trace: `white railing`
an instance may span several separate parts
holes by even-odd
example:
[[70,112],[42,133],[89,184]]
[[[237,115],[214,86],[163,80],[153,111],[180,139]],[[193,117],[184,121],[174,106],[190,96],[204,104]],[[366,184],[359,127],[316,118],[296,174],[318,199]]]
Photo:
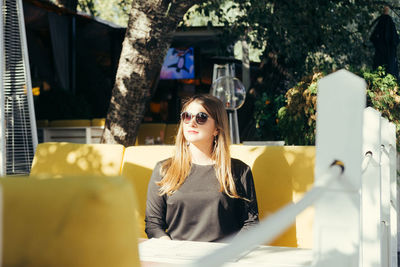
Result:
[[364,80],[345,70],[340,70],[320,80],[317,102],[316,162],[315,171],[315,186],[298,202],[286,206],[251,229],[234,237],[230,244],[194,261],[190,266],[220,266],[238,255],[270,241],[292,224],[298,214],[310,205],[315,205],[313,260],[312,266],[319,267],[393,267],[397,266],[397,204],[396,181],[396,145],[395,126],[382,118],[379,113],[371,108],[365,108],[366,85]]

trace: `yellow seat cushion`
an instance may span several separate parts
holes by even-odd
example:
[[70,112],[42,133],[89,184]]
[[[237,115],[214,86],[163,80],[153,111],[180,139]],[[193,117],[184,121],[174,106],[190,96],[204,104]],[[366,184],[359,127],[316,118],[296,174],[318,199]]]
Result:
[[54,120],[49,122],[49,126],[52,127],[87,127],[91,126],[91,124],[90,120],[86,120],[82,119],[83,120]]
[[156,146],[134,146],[126,148],[122,170],[122,175],[131,181],[137,190],[138,207],[139,215],[138,219],[139,231],[139,237],[148,238],[144,231],[145,227],[145,221],[144,223],[147,194],[147,188],[153,169],[158,161],[171,157],[173,154],[174,146],[163,145],[159,146],[155,145]]
[[125,148],[121,145],[109,144],[85,144],[49,142],[50,143],[42,143],[37,146],[32,165],[30,176],[49,176],[57,178],[58,177],[79,175],[80,176],[88,175],[109,176],[115,176],[120,175],[122,164],[123,156]]
[[[231,151],[232,157],[240,159],[251,167],[254,178],[260,218],[264,218],[273,213],[287,204],[297,202],[303,195],[307,191],[313,186],[314,179],[315,147],[311,146],[257,146],[231,145]],[[276,246],[284,246],[308,248],[312,248],[313,238],[312,229],[314,217],[314,211],[312,206],[296,217],[296,222],[288,230],[277,238],[272,244]]]
[[124,267],[140,266],[138,257],[136,220],[135,215],[135,195],[131,184],[122,177],[95,177],[75,178],[71,177],[63,179],[50,179],[4,178],[0,179],[4,196],[4,215],[3,266],[41,267],[46,266],[69,267],[86,267],[90,266],[103,267],[117,266]]
[[103,118],[95,118],[91,120],[91,126],[93,126],[104,127],[105,125],[105,120],[107,119]]

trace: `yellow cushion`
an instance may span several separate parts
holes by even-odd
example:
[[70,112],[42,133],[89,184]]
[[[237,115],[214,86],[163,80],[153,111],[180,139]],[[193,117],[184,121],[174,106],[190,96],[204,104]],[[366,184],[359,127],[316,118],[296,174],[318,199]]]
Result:
[[[251,167],[254,178],[259,210],[260,218],[266,217],[285,205],[299,200],[305,192],[313,186],[314,176],[315,146],[257,146],[231,145],[231,151],[232,157],[237,158],[243,161]],[[313,216],[314,212],[313,208],[309,208],[296,217],[296,223],[271,244],[278,246],[286,246],[308,248],[312,248],[313,233],[312,235]]]
[[78,175],[80,176],[84,175],[115,176],[120,175],[122,164],[123,154],[125,149],[123,145],[105,144],[82,144],[55,142],[50,143],[42,143],[37,146],[32,165],[30,175],[37,176],[45,176],[58,177]]
[[92,119],[91,122],[91,126],[95,126],[104,127],[105,123],[105,120],[107,119],[103,118],[94,118],[96,119]]
[[162,140],[164,139],[165,133],[166,124],[164,123],[142,123],[140,126],[137,138],[137,144],[140,145],[144,145],[146,144],[145,139],[146,141],[146,137],[151,138],[156,142],[158,136]]
[[160,145],[162,146],[134,146],[126,148],[122,170],[122,175],[130,180],[137,189],[138,206],[139,216],[138,218],[139,222],[139,237],[148,238],[144,230],[145,226],[145,222],[144,222],[148,185],[153,169],[158,161],[171,157],[173,154],[174,146]]
[[138,258],[136,221],[134,213],[135,209],[135,195],[131,184],[121,177],[88,177],[82,178],[48,179],[44,180],[20,178],[0,178],[4,194],[4,217],[3,266],[41,267],[46,266],[69,267],[86,267],[90,266],[101,267],[119,266],[124,267],[140,266]]
[[177,133],[177,129],[178,131],[179,124],[167,124],[166,127],[165,131],[164,144],[171,144],[171,145],[175,144],[175,140]]
[[90,120],[54,120],[49,122],[49,126],[52,127],[87,127],[91,126],[91,124]]

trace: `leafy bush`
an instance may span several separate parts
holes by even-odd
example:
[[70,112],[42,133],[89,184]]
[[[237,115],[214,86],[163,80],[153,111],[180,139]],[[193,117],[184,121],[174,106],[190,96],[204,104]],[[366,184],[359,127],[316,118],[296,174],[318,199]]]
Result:
[[364,72],[363,76],[366,81],[368,85],[367,96],[367,105],[373,107],[377,110],[381,112],[384,117],[388,118],[391,122],[395,123],[398,128],[400,124],[399,120],[400,118],[400,97],[398,94],[398,90],[399,88],[395,77],[390,74],[386,74],[383,68],[379,67],[377,71],[373,72]]
[[368,85],[367,94],[367,106],[371,106],[380,112],[383,116],[396,125],[396,129],[397,149],[400,153],[400,97],[398,93],[399,86],[395,77],[390,74],[387,74],[383,68],[379,67],[376,71],[372,72],[364,72],[363,76],[366,81]]
[[307,145],[313,145],[315,142],[316,111],[317,82],[324,75],[320,72],[318,72],[311,76],[307,76],[293,87],[287,91],[285,95],[286,99],[286,106],[280,108],[277,115],[278,119],[278,127],[283,138],[286,144]]
[[[305,77],[303,80],[287,91],[286,96],[286,105],[279,109],[277,116],[278,118],[278,126],[281,134],[287,144],[292,145],[313,145],[315,141],[316,115],[316,105],[317,81],[325,75],[322,73],[315,73],[314,75]],[[391,74],[387,74],[381,67],[374,71],[367,70],[361,71],[357,74],[365,79],[367,83],[367,106],[370,106],[382,113],[382,115],[388,119],[396,125],[397,135],[397,148],[400,148],[399,142],[400,124],[400,97],[398,93],[399,86],[395,78]]]
[[284,103],[284,99],[283,95],[271,95],[264,91],[261,96],[255,101],[254,106],[254,118],[256,124],[255,135],[252,139],[259,140],[279,140],[280,138],[279,130],[277,126],[277,122],[276,115],[277,111]]

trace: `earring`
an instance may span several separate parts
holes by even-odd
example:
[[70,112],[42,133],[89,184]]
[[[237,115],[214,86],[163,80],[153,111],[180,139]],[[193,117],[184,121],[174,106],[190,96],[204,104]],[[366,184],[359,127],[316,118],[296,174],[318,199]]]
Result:
[[217,137],[218,139],[217,135],[215,136],[214,137],[214,141],[213,139],[214,145],[214,150],[217,145]]

